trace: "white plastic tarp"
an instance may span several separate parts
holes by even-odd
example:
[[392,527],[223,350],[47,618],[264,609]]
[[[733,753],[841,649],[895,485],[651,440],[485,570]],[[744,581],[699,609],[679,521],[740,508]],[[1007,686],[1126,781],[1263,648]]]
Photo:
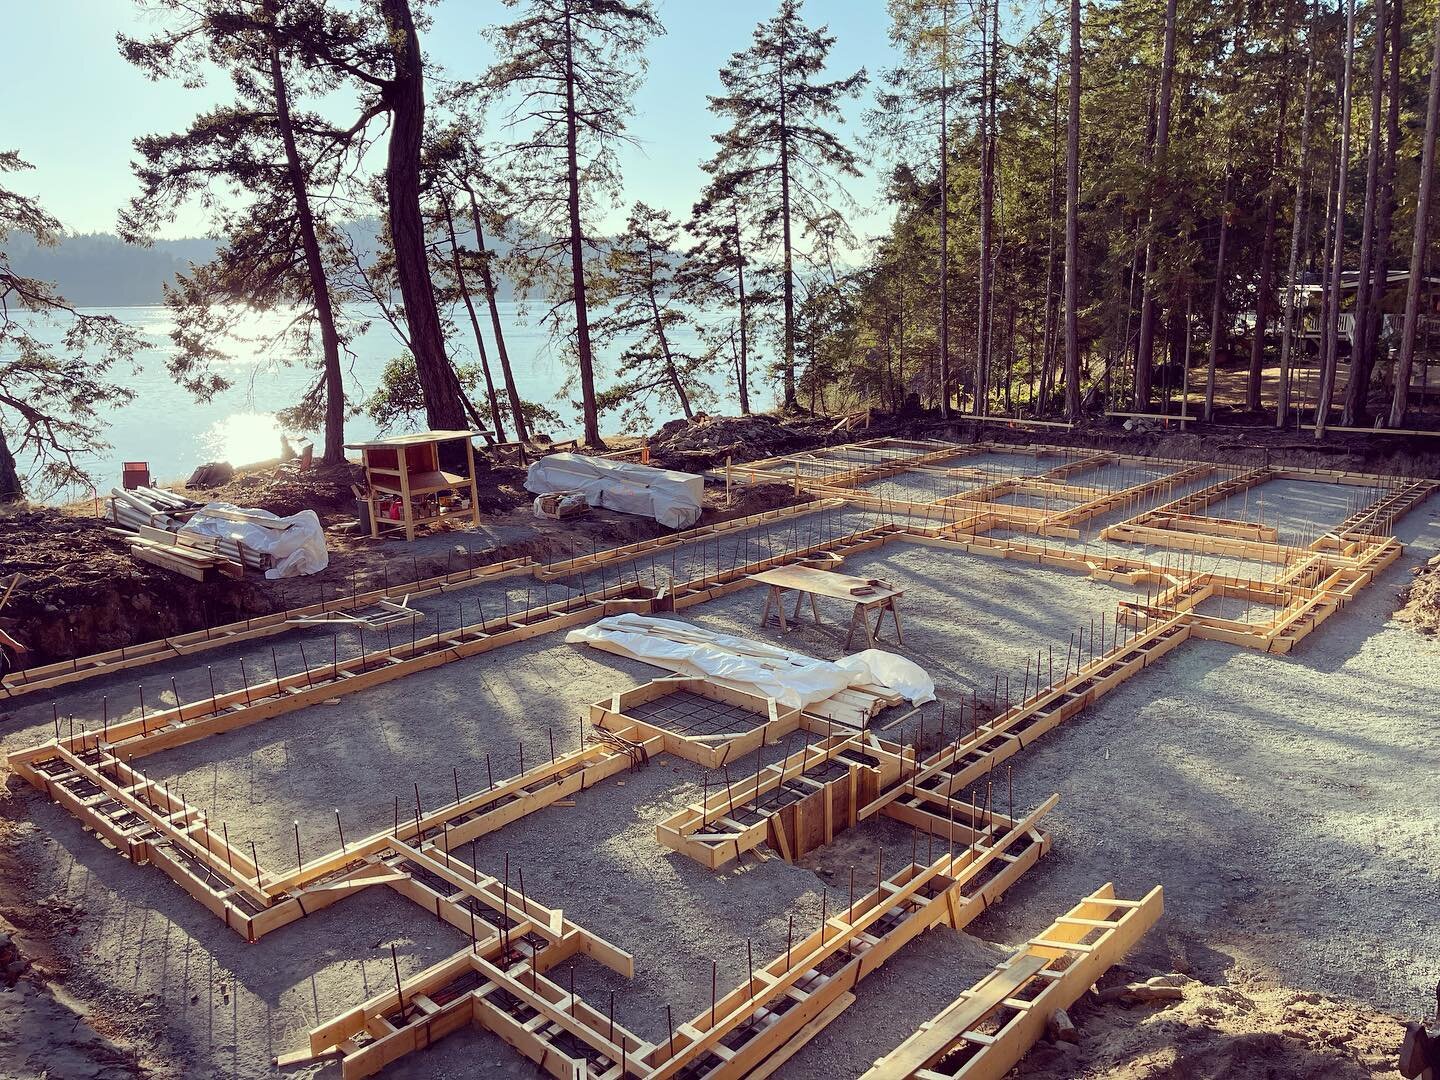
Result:
[[529,466],[525,488],[535,494],[574,490],[584,494],[588,504],[651,518],[670,528],[687,528],[700,517],[703,498],[703,478],[698,475],[571,453],[558,453],[541,458]]
[[935,700],[935,682],[919,665],[904,657],[883,650],[867,649],[836,661],[836,666],[853,671],[860,675],[859,682],[881,685],[903,696],[913,705],[918,706]]
[[[872,649],[835,662],[820,660],[747,638],[717,633],[686,623],[626,613],[571,630],[565,639],[571,643],[610,641],[622,647],[630,655],[691,678],[715,677],[750,687],[756,693],[790,707],[804,708],[833,696],[851,685],[879,683],[909,697],[912,690],[932,695],[922,700],[933,700],[933,685],[922,669],[902,657]],[[887,677],[901,678],[901,686],[886,681]]]
[[[240,508],[226,502],[213,502],[195,513],[179,531],[237,541],[249,549],[269,554],[274,564],[264,575],[270,579],[308,575],[325,569],[328,564],[328,552],[322,525],[314,511],[308,510],[283,518],[263,509]],[[230,519],[205,512],[214,508],[291,523],[289,527],[282,530]]]

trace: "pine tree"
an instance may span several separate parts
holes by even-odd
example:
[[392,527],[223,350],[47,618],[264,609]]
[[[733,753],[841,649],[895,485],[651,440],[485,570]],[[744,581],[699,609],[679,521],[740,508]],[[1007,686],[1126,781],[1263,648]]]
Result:
[[[84,458],[106,447],[102,435],[106,412],[132,400],[134,391],[110,381],[109,374],[116,365],[134,367],[134,355],[143,343],[136,332],[113,316],[78,312],[48,284],[13,271],[5,245],[11,234],[27,236],[44,246],[58,242],[62,226],[35,200],[0,185],[0,504],[20,501],[26,494],[14,454],[18,453],[32,464],[29,477],[45,496],[66,486],[88,484]],[[15,151],[0,151],[0,175],[30,168]],[[58,328],[59,342],[50,340]]]
[[1145,263],[1142,289],[1141,316],[1135,366],[1133,408],[1138,412],[1149,411],[1152,399],[1155,329],[1158,315],[1157,282],[1155,277],[1159,243],[1168,237],[1165,218],[1170,127],[1173,93],[1177,0],[1167,0],[1162,33],[1163,37],[1158,109],[1156,125],[1154,166],[1155,176],[1148,196],[1150,225],[1145,246]]
[[[334,228],[312,208],[312,193],[337,184],[349,137],[310,113],[294,114],[292,97],[322,93],[331,85],[297,60],[295,44],[306,32],[290,21],[290,6],[279,0],[209,0],[197,5],[175,0],[152,0],[151,11],[170,25],[147,39],[121,39],[122,54],[151,78],[177,78],[196,86],[215,67],[229,75],[235,103],[200,114],[185,131],[136,140],[141,191],[121,215],[121,235],[145,243],[190,200],[212,207],[212,226],[223,242],[214,260],[183,275],[166,292],[176,323],[172,336],[178,350],[168,360],[172,375],[203,399],[225,387],[223,342],[237,333],[249,310],[289,306],[299,311],[284,333],[296,351],[305,351],[313,332],[319,335],[322,357],[319,377],[295,411],[304,426],[324,422],[323,461],[343,461],[345,399],[340,354],[343,340],[329,278],[334,257]],[[251,199],[238,209],[218,196],[227,189],[243,190]]]
[[[372,91],[366,111],[384,109],[389,115],[390,127],[384,176],[390,240],[394,251],[396,274],[426,407],[426,420],[431,429],[456,430],[466,426],[462,387],[446,352],[445,337],[429,271],[427,234],[420,208],[421,154],[425,128],[424,63],[417,26],[409,0],[377,0],[381,19],[378,29],[378,50],[389,65],[388,75],[378,78],[372,72],[359,77]],[[332,52],[328,59],[338,67],[345,67],[343,53]]]
[[1276,412],[1276,428],[1283,428],[1288,420],[1291,394],[1291,357],[1296,330],[1296,290],[1302,242],[1308,231],[1309,194],[1312,148],[1312,116],[1320,7],[1319,0],[1313,0],[1312,16],[1307,38],[1306,78],[1302,111],[1300,165],[1296,176],[1291,231],[1291,240],[1283,314],[1281,351]]
[[1077,422],[1080,417],[1080,350],[1078,336],[1078,292],[1079,256],[1078,227],[1079,197],[1079,150],[1081,90],[1081,10],[1079,0],[1069,0],[1069,58],[1067,123],[1064,318],[1065,355],[1064,368],[1065,392],[1065,414],[1068,421]]
[[[518,392],[498,305],[494,267],[495,253],[486,246],[487,229],[504,230],[509,220],[502,206],[513,201],[513,194],[487,166],[488,153],[477,137],[485,125],[473,87],[463,87],[446,102],[451,117],[427,141],[424,164],[437,223],[449,247],[450,257],[442,260],[438,271],[449,280],[454,295],[464,306],[484,375],[491,418],[498,438],[505,440],[503,415],[508,413],[518,441],[529,440],[528,409]],[[505,394],[503,406],[496,387],[473,293],[476,283],[483,294]],[[461,243],[467,224],[474,238],[474,248]]]
[[1353,86],[1356,13],[1356,0],[1347,0],[1343,47],[1343,67],[1339,124],[1340,136],[1337,160],[1336,195],[1332,222],[1328,227],[1333,234],[1333,249],[1330,253],[1329,280],[1321,345],[1323,356],[1315,418],[1315,439],[1322,440],[1328,423],[1338,360],[1338,324],[1344,257],[1344,243]]
[[594,323],[595,339],[604,346],[620,346],[616,385],[601,396],[601,408],[624,407],[630,424],[650,418],[649,402],[656,399],[668,410],[678,408],[687,420],[693,418],[692,398],[700,388],[696,378],[704,358],[680,350],[676,338],[694,334],[694,320],[685,302],[679,225],[669,213],[637,201],[630,213],[624,230],[608,251],[596,292],[604,301],[607,313]]
[[813,30],[802,21],[800,0],[781,0],[776,16],[756,26],[750,47],[734,54],[719,73],[725,93],[710,98],[710,110],[731,123],[716,139],[720,149],[706,168],[714,177],[724,177],[743,195],[762,239],[781,248],[783,408],[796,408],[796,230],[816,242],[822,223],[833,215],[837,199],[844,197],[834,177],[859,176],[856,154],[830,129],[841,121],[840,103],[858,93],[867,78],[863,69],[839,80],[820,81],[834,38],[825,27]]
[[574,312],[574,351],[579,370],[585,443],[601,447],[586,274],[586,252],[596,246],[587,224],[621,186],[617,150],[628,138],[626,127],[632,108],[630,101],[644,69],[643,49],[651,36],[664,32],[648,0],[504,0],[507,6],[519,10],[517,20],[490,32],[498,58],[487,79],[491,90],[505,101],[516,140],[499,151],[519,198],[514,212],[534,230],[531,238],[518,244],[519,253],[548,275],[548,285],[560,295],[551,310],[552,319],[566,306]]
[[756,311],[768,307],[774,300],[763,287],[757,288],[754,261],[748,252],[748,240],[743,223],[740,196],[723,177],[710,182],[693,208],[686,230],[694,239],[683,268],[682,287],[689,302],[700,309],[734,311],[733,320],[701,328],[715,354],[728,350],[732,357],[740,414],[750,415],[749,387]]
[[951,99],[955,90],[961,50],[956,39],[955,0],[889,0],[890,38],[902,54],[903,64],[884,73],[884,87],[877,95],[877,106],[869,121],[878,142],[893,148],[902,159],[923,161],[934,146],[936,182],[934,211],[939,224],[935,259],[938,267],[937,319],[938,401],[942,418],[950,415],[952,377],[950,334],[950,177]]

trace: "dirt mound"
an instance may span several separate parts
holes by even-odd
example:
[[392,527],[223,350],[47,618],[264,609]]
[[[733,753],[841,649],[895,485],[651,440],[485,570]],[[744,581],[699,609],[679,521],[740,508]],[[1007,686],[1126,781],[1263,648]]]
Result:
[[265,468],[244,473],[222,486],[184,492],[189,497],[203,501],[226,501],[242,507],[264,509],[283,517],[308,509],[314,510],[324,520],[338,512],[355,517],[355,498],[351,490],[351,484],[362,484],[364,473],[358,466],[346,465],[320,466],[304,473]]
[[787,423],[767,414],[746,416],[702,416],[692,421],[674,420],[663,425],[650,439],[651,462],[662,467],[695,470],[722,464],[728,455],[737,461],[752,460],[776,454],[788,448],[813,441],[816,433],[812,426]]
[[1416,579],[1414,583],[1400,592],[1399,598],[1403,606],[1396,614],[1396,620],[1409,624],[1422,633],[1431,634],[1440,632],[1440,556],[1433,556],[1425,566],[1417,566],[1413,570]]
[[1405,1025],[1397,1017],[1370,1011],[1358,1004],[1294,990],[1204,985],[1193,981],[1184,985],[1184,998],[1169,1007],[1140,1006],[1128,1009],[1116,1003],[1101,1005],[1089,994],[1070,1013],[1081,1034],[1078,1044],[1041,1042],[1022,1062],[1016,1075],[1043,1080],[1262,1080],[1398,1080],[1397,1056]]
[[0,512],[0,564],[6,577],[17,571],[24,576],[0,615],[0,626],[30,649],[26,667],[127,645],[271,610],[269,602],[252,583],[230,580],[202,584],[133,560],[124,541],[107,532],[105,520],[64,513],[56,509],[40,508]]

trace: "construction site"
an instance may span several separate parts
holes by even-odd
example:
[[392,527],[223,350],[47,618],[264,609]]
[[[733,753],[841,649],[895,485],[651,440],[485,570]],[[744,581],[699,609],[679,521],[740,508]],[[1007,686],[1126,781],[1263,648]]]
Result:
[[[428,575],[406,559],[299,607],[16,670],[4,676],[0,742],[10,774],[6,868],[21,908],[96,1041],[133,1047],[72,1074],[261,1077],[880,1078],[1394,1076],[1406,1019],[1431,1019],[1440,952],[1433,929],[1440,817],[1427,791],[1440,763],[1433,735],[1440,643],[1392,617],[1414,567],[1440,553],[1440,482],[1426,477],[1186,459],[1036,443],[859,437],[847,442],[709,469],[707,496],[726,509],[773,489],[785,504],[605,548],[538,519],[550,556],[509,554]],[[13,1021],[2,1032],[17,1075],[70,1075],[68,1049]]]

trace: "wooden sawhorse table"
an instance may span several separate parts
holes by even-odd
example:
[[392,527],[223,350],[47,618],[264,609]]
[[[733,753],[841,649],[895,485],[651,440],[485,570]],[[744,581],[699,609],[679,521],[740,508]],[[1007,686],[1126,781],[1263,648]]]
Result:
[[[781,632],[788,630],[784,592],[791,589],[797,593],[792,619],[798,621],[803,600],[808,595],[813,618],[819,623],[817,595],[852,602],[854,606],[845,648],[849,648],[857,629],[862,630],[868,647],[873,649],[886,612],[891,613],[898,643],[903,644],[903,631],[896,601],[904,592],[874,579],[865,579],[805,566],[793,565],[773,568],[751,576],[751,580],[768,585],[768,593],[760,624],[762,628],[769,624],[772,606],[777,613]],[[875,615],[874,627],[869,623],[872,611]]]

